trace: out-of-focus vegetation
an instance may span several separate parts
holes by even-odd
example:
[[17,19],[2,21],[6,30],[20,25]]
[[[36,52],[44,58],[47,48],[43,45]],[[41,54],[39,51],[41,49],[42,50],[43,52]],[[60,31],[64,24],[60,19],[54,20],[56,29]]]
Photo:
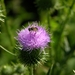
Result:
[[9,51],[15,53],[15,48],[16,42],[14,38],[14,37],[18,36],[17,35],[16,31],[19,29],[23,28],[24,25],[26,27],[28,25],[28,21],[30,23],[35,21],[40,22],[41,25],[45,28],[46,28],[49,33],[50,35],[51,33],[51,42],[49,46],[50,47],[45,50],[46,51],[49,53],[49,58],[46,58],[46,62],[45,62],[41,65],[36,66],[35,75],[74,75],[75,65],[75,0],[0,0],[0,75],[29,75],[29,71],[27,66],[24,67],[23,64],[19,63],[18,58],[8,53],[1,48],[3,47]]

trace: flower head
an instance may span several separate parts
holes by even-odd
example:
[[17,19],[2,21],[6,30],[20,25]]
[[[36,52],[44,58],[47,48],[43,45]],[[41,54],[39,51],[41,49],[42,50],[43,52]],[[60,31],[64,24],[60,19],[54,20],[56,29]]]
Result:
[[28,51],[36,49],[41,49],[47,46],[48,42],[50,42],[50,38],[48,34],[44,28],[40,26],[39,27],[37,23],[33,23],[33,24],[24,29],[22,29],[18,34],[18,38],[17,36],[18,41],[22,47],[24,51],[25,50],[29,50]]
[[22,48],[23,49],[19,50],[18,56],[21,62],[27,65],[33,65],[38,63],[38,60],[39,62],[42,58],[44,54],[43,55],[43,50],[41,53],[40,49],[41,50],[45,47],[47,46],[48,42],[50,42],[50,38],[48,34],[44,28],[40,26],[39,27],[37,23],[33,23],[33,24],[24,29],[23,29],[20,31],[19,32],[17,38],[17,39],[19,43]]

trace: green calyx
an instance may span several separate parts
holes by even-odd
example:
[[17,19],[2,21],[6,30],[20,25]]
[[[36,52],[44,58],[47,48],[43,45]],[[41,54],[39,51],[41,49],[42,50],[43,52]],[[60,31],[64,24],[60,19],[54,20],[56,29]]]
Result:
[[29,66],[39,63],[37,62],[40,61],[42,57],[42,51],[41,53],[40,49],[36,49],[31,51],[24,50],[20,50],[19,54],[19,58],[22,63]]

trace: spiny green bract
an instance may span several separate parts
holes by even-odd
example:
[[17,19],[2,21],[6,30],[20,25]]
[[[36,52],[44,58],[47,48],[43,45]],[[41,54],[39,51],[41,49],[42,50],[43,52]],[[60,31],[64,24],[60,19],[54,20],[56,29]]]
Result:
[[42,56],[42,51],[41,53],[39,49],[37,50],[33,50],[30,52],[31,51],[20,50],[19,54],[19,58],[22,63],[29,66],[39,63],[37,62],[40,61],[43,55]]

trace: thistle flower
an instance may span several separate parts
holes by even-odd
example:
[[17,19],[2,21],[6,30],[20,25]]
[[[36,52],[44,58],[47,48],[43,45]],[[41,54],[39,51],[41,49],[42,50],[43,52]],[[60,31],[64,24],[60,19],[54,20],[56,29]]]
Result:
[[33,24],[24,29],[23,29],[20,31],[19,32],[17,38],[17,39],[19,43],[22,48],[22,50],[20,50],[20,55],[19,53],[20,60],[24,63],[28,65],[32,65],[33,63],[33,65],[37,63],[39,60],[40,62],[41,57],[42,59],[42,55],[41,51],[47,46],[48,42],[50,42],[50,38],[48,34],[44,28],[40,26],[39,27],[37,23],[33,23]]
[[45,29],[40,26],[39,27],[37,23],[33,23],[32,25],[27,27],[28,28],[22,29],[18,34],[18,38],[17,36],[18,41],[22,47],[24,51],[25,50],[29,50],[28,51],[36,49],[40,49],[38,48],[42,49],[47,46],[48,42],[50,42],[50,38],[48,34]]

